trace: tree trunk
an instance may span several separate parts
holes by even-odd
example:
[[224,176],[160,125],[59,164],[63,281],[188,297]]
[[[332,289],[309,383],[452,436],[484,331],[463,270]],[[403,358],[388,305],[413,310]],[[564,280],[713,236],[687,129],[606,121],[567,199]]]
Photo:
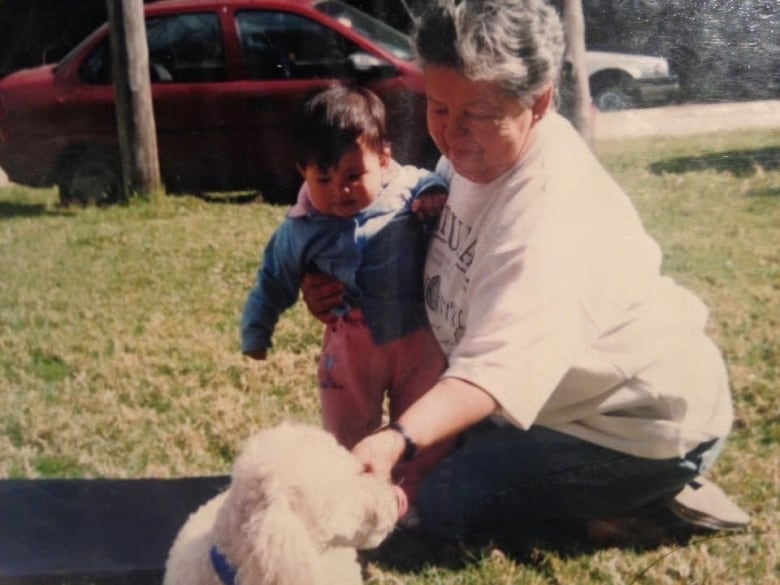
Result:
[[566,115],[587,142],[592,146],[593,140],[593,110],[589,88],[588,75],[586,63],[585,28],[582,4],[581,0],[563,0],[563,23],[567,46],[565,62],[561,84],[562,112]]
[[142,0],[107,0],[109,20],[118,134],[125,196],[132,194],[149,195],[159,191],[161,186],[155,125],[151,95],[147,41]]

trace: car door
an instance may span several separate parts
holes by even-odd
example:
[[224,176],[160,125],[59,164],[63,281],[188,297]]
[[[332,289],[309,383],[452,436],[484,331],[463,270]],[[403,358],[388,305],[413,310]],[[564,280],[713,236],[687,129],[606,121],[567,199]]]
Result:
[[[168,190],[198,190],[236,187],[243,173],[242,162],[235,154],[236,148],[233,133],[241,120],[236,111],[235,94],[230,87],[220,15],[214,11],[167,14],[149,17],[146,22],[152,95],[161,172]],[[82,143],[116,144],[116,128],[109,39],[107,34],[87,56],[79,68],[79,75],[83,81],[67,96],[69,117],[73,128],[69,134]]]
[[235,129],[243,123],[237,112],[240,103],[229,78],[224,37],[219,13],[211,11],[203,11],[159,16],[147,19],[147,35],[149,47],[149,62],[161,167],[169,189],[229,189],[242,187],[243,169],[239,148],[234,139]]
[[[395,157],[402,163],[429,164],[438,156],[425,128],[425,106],[422,74],[413,64],[404,62],[405,48],[392,44],[400,41],[386,37],[392,32],[397,37],[398,31],[382,31],[386,26],[361,13],[340,13],[345,6],[339,5],[334,14],[308,14],[291,10],[243,9],[236,12],[234,21],[243,57],[243,68],[238,76],[248,79],[242,90],[244,94],[246,136],[242,141],[253,181],[272,186],[265,194],[272,200],[289,201],[289,192],[300,184],[300,178],[295,170],[291,140],[295,108],[305,94],[338,81],[363,84],[377,93],[386,105],[389,135]],[[397,49],[403,57],[393,54]]]
[[319,88],[325,87],[335,80],[349,78],[348,55],[359,50],[351,41],[319,22],[300,14],[277,10],[262,10],[249,9],[236,12],[235,23],[244,56],[244,76],[247,80],[242,89],[245,120],[243,146],[246,163],[252,182],[265,186],[268,200],[289,200],[290,191],[298,188],[301,180],[295,168],[292,138],[295,109],[305,94]]

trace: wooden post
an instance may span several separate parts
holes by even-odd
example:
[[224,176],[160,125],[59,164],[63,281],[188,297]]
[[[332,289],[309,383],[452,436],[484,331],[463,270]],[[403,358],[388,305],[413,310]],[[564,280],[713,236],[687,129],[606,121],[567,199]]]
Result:
[[585,29],[582,0],[563,0],[563,23],[567,46],[566,53],[566,60],[569,66],[565,67],[562,82],[565,86],[562,91],[564,112],[589,145],[593,145],[593,115],[586,62]]
[[143,0],[107,0],[109,20],[118,135],[125,195],[135,194],[148,195],[159,191],[161,186],[155,125],[150,84],[148,49],[143,6]]

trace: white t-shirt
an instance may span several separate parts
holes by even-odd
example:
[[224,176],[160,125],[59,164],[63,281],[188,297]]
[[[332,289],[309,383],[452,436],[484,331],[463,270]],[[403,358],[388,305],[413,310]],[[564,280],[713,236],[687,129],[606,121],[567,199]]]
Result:
[[486,390],[499,402],[503,418],[523,428],[539,424],[615,450],[649,458],[666,458],[682,455],[704,441],[727,435],[732,423],[732,409],[727,374],[721,353],[704,332],[709,311],[697,297],[660,274],[661,252],[656,242],[646,233],[630,200],[608,175],[567,121],[552,112],[539,124],[536,143],[518,165],[489,184],[476,184],[458,175],[444,158],[436,169],[451,180],[450,195],[428,253],[425,272],[426,307],[434,333],[450,360],[445,376],[464,379]]

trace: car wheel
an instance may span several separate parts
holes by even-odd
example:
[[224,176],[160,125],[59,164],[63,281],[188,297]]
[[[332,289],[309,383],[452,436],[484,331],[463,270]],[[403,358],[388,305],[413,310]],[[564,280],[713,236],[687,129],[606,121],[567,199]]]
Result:
[[110,205],[124,200],[123,188],[119,161],[117,157],[107,153],[94,150],[86,150],[71,158],[70,168],[58,183],[61,203],[65,205],[75,204],[88,205]]
[[611,86],[599,90],[593,97],[593,102],[599,111],[606,112],[629,109],[635,106],[631,97],[623,87],[619,86]]

